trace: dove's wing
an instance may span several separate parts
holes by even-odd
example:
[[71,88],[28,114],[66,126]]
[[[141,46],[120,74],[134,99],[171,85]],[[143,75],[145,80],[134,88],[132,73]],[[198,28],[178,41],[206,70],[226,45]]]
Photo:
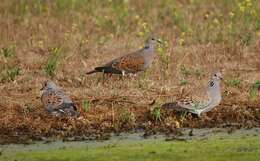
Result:
[[171,109],[175,111],[182,112],[188,112],[196,114],[199,114],[196,111],[196,110],[193,104],[185,102],[185,103],[181,101],[178,102],[166,103],[162,105],[162,108],[169,109]]
[[139,52],[134,52],[136,53],[129,54],[124,56],[113,62],[112,62],[111,66],[115,69],[122,71],[124,71],[128,73],[135,73],[139,71],[143,70],[143,67],[145,63],[145,61],[143,57]]
[[66,96],[63,91],[59,90],[48,90],[42,95],[41,99],[47,111],[51,112],[54,111],[64,112],[69,111],[76,111],[76,107],[70,98],[71,97]]
[[[122,56],[111,61],[103,66],[97,67],[96,66],[95,71],[107,73],[122,74],[122,70],[123,71],[127,73],[135,73],[143,70],[143,67],[145,63],[145,60],[141,54],[142,50],[138,50],[138,51]],[[90,72],[89,72],[90,74],[92,73]]]
[[45,108],[49,111],[51,111],[59,109],[60,107],[63,103],[63,98],[61,93],[56,90],[48,90],[44,92],[41,98],[41,100]]

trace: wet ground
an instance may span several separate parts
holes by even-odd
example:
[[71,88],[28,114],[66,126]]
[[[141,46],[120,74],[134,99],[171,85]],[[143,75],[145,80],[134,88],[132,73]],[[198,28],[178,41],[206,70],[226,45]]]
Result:
[[213,137],[220,138],[237,138],[242,137],[240,138],[251,136],[255,136],[260,137],[260,128],[244,129],[234,130],[230,131],[229,129],[221,128],[196,129],[190,129],[187,128],[183,129],[179,129],[179,136],[173,135],[169,135],[161,134],[153,135],[145,137],[145,133],[141,131],[137,133],[130,133],[112,134],[109,140],[97,140],[75,141],[65,141],[59,140],[48,142],[51,140],[39,141],[34,142],[31,144],[16,144],[0,145],[0,149],[2,153],[7,153],[17,151],[23,151],[44,150],[48,150],[64,148],[78,148],[86,146],[90,148],[94,147],[105,146],[116,144],[122,144],[131,142],[146,141],[151,141],[155,140],[160,141],[186,141],[195,139],[198,140],[205,140]]
[[[47,160],[55,159],[55,157],[51,157],[48,158],[46,154],[50,154],[51,156],[57,152],[56,159],[58,159],[59,153],[63,150],[68,156],[69,160],[74,160],[72,156],[67,154],[72,151],[82,151],[79,155],[85,155],[94,156],[98,159],[98,155],[94,155],[93,149],[98,151],[102,149],[109,153],[116,148],[119,150],[118,158],[122,157],[120,153],[121,149],[117,147],[122,147],[122,149],[129,147],[130,148],[134,146],[138,149],[142,147],[145,156],[146,151],[145,149],[146,145],[152,144],[153,145],[160,144],[153,153],[156,157],[156,153],[160,153],[160,146],[164,147],[164,144],[172,143],[170,145],[176,148],[181,148],[176,145],[172,144],[179,144],[179,142],[183,142],[184,146],[189,146],[190,149],[193,145],[193,143],[205,144],[205,141],[211,145],[215,146],[214,152],[216,152],[223,147],[219,146],[223,144],[230,145],[229,149],[221,149],[224,150],[223,156],[226,152],[233,153],[231,149],[236,149],[237,153],[243,152],[243,155],[249,157],[257,158],[256,155],[260,153],[260,146],[254,141],[251,139],[259,139],[260,135],[260,129],[256,128],[245,130],[246,129],[235,130],[231,131],[226,129],[220,128],[213,128],[209,129],[184,129],[180,130],[181,135],[178,136],[174,135],[163,135],[165,134],[152,135],[148,137],[144,137],[144,132],[132,133],[122,133],[119,135],[115,134],[111,136],[109,140],[97,141],[92,140],[84,141],[66,141],[58,140],[53,142],[39,141],[32,144],[24,145],[26,144],[18,144],[0,145],[0,151],[1,153],[0,158],[5,159],[16,158],[14,157],[20,158],[17,160],[25,160],[28,158],[34,158],[31,156],[38,156],[31,160],[38,160],[41,158],[47,157]],[[238,146],[234,141],[241,142]],[[248,144],[246,141],[248,138]],[[194,146],[195,150],[197,148]],[[93,151],[88,151],[91,149]],[[64,155],[59,157],[64,157]],[[234,145],[231,144],[234,142]],[[200,150],[203,152],[203,149]]]

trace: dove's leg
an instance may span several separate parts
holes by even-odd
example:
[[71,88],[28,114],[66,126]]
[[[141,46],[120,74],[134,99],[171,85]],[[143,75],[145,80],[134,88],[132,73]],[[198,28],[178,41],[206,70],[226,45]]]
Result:
[[137,74],[135,73],[130,73],[129,76],[133,81],[137,76]]
[[78,112],[77,114],[77,109],[75,105],[76,104],[70,103],[66,103],[62,109],[60,110],[63,110],[59,112],[63,112],[65,115],[70,116],[77,116]]
[[123,77],[127,75],[126,74],[124,70],[122,72]]
[[45,108],[47,112],[52,113],[54,111],[52,107],[50,106],[48,106]]

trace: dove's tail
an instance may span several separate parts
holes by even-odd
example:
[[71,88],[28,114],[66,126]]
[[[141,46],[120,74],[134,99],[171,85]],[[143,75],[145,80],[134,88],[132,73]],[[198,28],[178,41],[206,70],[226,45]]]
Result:
[[197,113],[198,112],[191,109],[188,109],[182,106],[178,105],[178,104],[177,102],[173,102],[171,103],[166,103],[161,106],[162,109],[168,110],[172,110],[178,113],[181,113],[186,112],[191,113],[192,116],[198,118],[199,116],[199,114]]
[[163,109],[178,109],[178,106],[176,102],[171,102],[173,103],[166,103],[161,106]]
[[187,108],[182,106],[177,103],[179,102],[172,102],[170,103],[166,103],[161,106],[163,109],[173,110],[179,112],[189,112],[193,113],[192,110],[193,109],[187,109]]
[[92,74],[100,71],[95,70],[91,70],[93,71],[86,72],[87,75]]
[[102,72],[108,74],[106,73],[117,74],[122,74],[122,72],[121,71],[111,67],[103,66],[104,67],[100,66],[102,67],[97,67],[93,70],[86,73],[87,74],[91,74],[99,72]]
[[96,67],[95,69],[88,72],[85,74],[89,74],[87,75],[99,72],[104,72],[105,73],[110,72],[106,70],[108,70],[108,67]]
[[74,117],[78,117],[79,116],[79,112],[77,112],[77,108],[75,104],[73,103],[69,104],[68,103],[68,108],[64,108],[63,110],[66,114],[66,115]]

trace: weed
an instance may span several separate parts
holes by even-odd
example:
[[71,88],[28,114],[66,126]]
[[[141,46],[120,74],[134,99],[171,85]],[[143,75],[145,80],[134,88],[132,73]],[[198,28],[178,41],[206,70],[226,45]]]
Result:
[[251,33],[245,33],[247,34],[243,35],[242,39],[242,43],[245,45],[249,45],[252,39],[252,37]]
[[146,77],[147,78],[151,71],[151,69],[148,69],[143,72],[138,80],[138,87],[143,89],[147,88],[148,85],[147,81]]
[[191,75],[192,73],[192,71],[188,68],[184,66],[186,65],[181,65],[180,70],[181,74],[185,77],[187,77]]
[[16,67],[12,67],[14,68],[11,68],[6,71],[6,75],[8,80],[14,81],[15,77],[19,75],[21,70],[19,69],[21,68]]
[[201,79],[201,78],[203,75],[203,71],[199,69],[195,69],[194,73],[197,78],[200,79]]
[[52,48],[49,56],[47,60],[47,62],[44,68],[45,71],[47,75],[51,76],[52,77],[54,76],[56,68],[57,68],[59,55],[60,49],[61,48]]
[[232,87],[239,87],[241,82],[240,80],[236,79],[228,79],[230,80],[226,80],[225,83],[227,86]]
[[158,48],[158,50],[160,61],[162,65],[162,73],[166,74],[167,71],[169,67],[170,62],[170,58],[169,53],[166,52],[168,51],[166,51],[168,47],[169,46],[167,41],[161,41],[163,42],[163,46],[160,45]]
[[151,30],[146,22],[144,22],[140,21],[139,24],[139,31],[137,35],[140,37],[148,37],[150,35],[151,31]]
[[184,79],[181,79],[180,81],[180,85],[183,86],[187,85],[189,83],[188,80]]
[[129,11],[128,7],[129,7],[128,1],[112,1],[111,4],[112,2],[112,6],[113,12],[117,15],[116,17],[116,21],[117,25],[116,26],[124,27],[122,26],[124,26],[126,17],[129,15]]
[[181,113],[180,117],[180,121],[183,122],[186,120],[188,114],[189,113],[185,111]]
[[9,58],[14,56],[15,54],[15,46],[11,46],[9,47],[3,47],[0,51],[1,55],[5,56],[3,57],[5,58]]
[[[181,33],[185,33],[187,31],[187,27],[186,27],[184,19],[181,15],[179,10],[176,9],[178,8],[173,8],[172,13],[171,11],[171,16],[173,21],[178,28],[180,29]],[[182,38],[184,38],[183,36]]]
[[159,122],[157,121],[161,122],[161,106],[158,105],[158,106],[153,107],[150,112],[151,115],[153,119],[157,122]]
[[260,90],[260,81],[256,81],[250,88],[249,93],[252,100],[255,100],[256,99],[257,91]]
[[124,108],[122,112],[121,112],[119,117],[120,123],[134,125],[136,120],[135,115],[135,114],[128,109],[126,109]]
[[85,112],[87,112],[89,110],[90,106],[89,101],[85,99],[82,101],[82,106]]

